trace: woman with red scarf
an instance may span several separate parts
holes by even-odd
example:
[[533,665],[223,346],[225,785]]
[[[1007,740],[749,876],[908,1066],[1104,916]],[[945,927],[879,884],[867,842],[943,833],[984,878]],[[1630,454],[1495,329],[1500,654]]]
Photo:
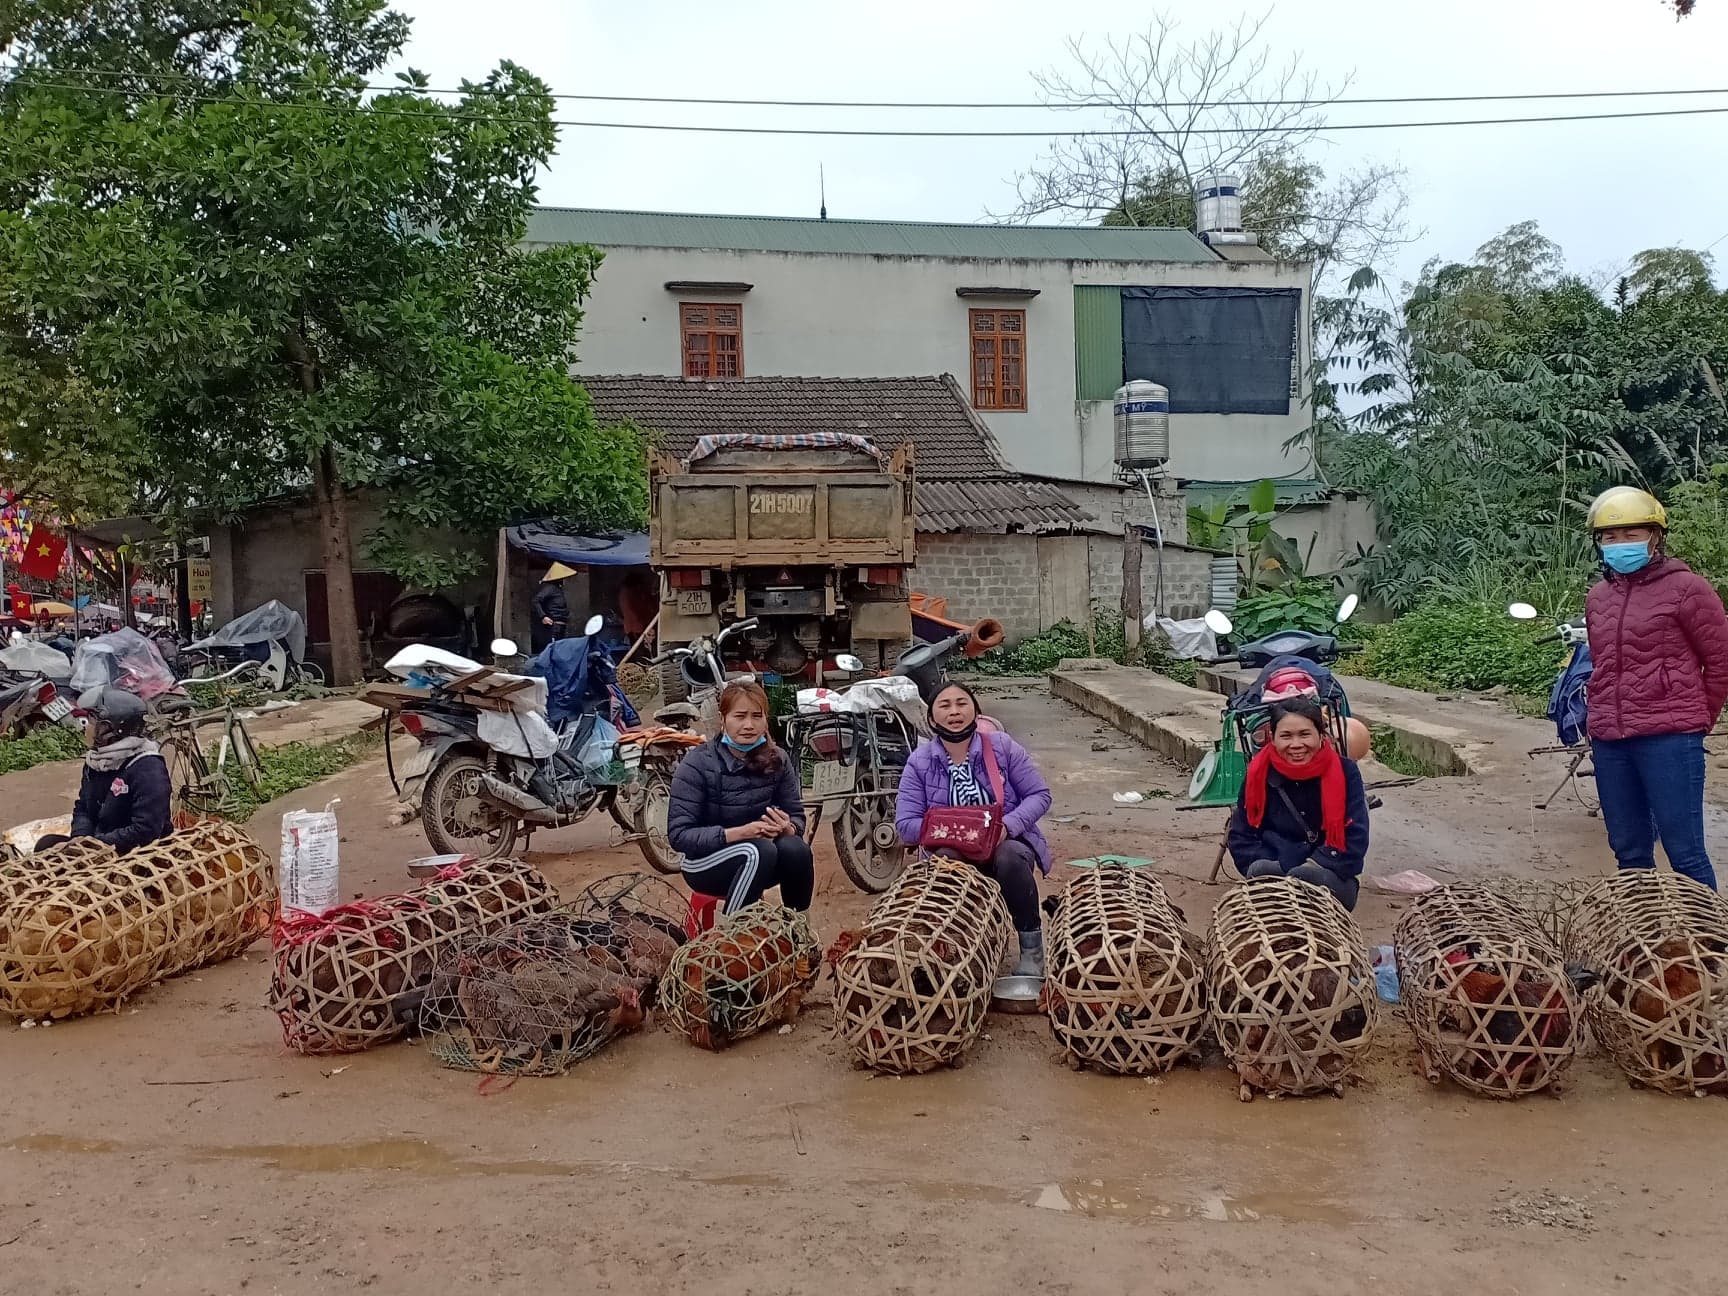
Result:
[[1315,701],[1301,698],[1275,704],[1271,710],[1272,739],[1252,758],[1229,826],[1228,849],[1244,877],[1291,876],[1325,887],[1349,910],[1355,906],[1369,840],[1368,807],[1358,763],[1340,754],[1325,736],[1323,711]]

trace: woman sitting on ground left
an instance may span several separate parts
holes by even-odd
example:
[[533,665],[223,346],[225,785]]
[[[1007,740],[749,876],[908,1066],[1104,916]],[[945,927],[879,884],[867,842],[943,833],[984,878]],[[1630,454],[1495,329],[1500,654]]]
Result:
[[[171,830],[171,780],[157,744],[143,736],[146,706],[136,695],[117,688],[93,688],[80,695],[74,714],[83,721],[87,751],[79,794],[72,813],[72,838],[92,838],[107,844],[121,855],[167,836]],[[68,836],[56,834],[37,840],[37,851],[68,841]]]
[[793,910],[808,910],[813,896],[813,854],[802,836],[804,818],[798,769],[768,734],[768,698],[755,681],[733,681],[722,692],[719,706],[722,728],[720,739],[691,749],[678,766],[670,793],[668,835],[671,846],[685,856],[681,873],[694,892],[724,898],[724,913],[732,913],[760,899],[766,890],[778,886],[782,903]]

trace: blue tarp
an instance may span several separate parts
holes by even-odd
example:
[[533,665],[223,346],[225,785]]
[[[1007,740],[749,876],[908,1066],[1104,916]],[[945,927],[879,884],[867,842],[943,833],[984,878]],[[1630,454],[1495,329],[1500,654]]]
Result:
[[645,532],[612,532],[589,535],[566,535],[539,523],[530,523],[506,529],[506,539],[511,546],[546,559],[571,565],[624,566],[646,566],[649,561],[648,537]]
[[614,691],[616,676],[611,660],[604,652],[594,652],[589,638],[579,637],[555,641],[523,666],[521,674],[545,679],[548,690],[547,718],[554,727],[561,727],[564,722],[588,711],[606,712],[614,700],[622,701],[622,720],[626,726],[635,726],[639,718],[622,693]]

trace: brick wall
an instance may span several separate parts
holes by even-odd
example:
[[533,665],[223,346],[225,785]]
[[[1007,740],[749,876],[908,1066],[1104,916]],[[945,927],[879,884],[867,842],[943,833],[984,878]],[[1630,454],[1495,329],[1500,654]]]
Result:
[[[1016,642],[1063,619],[1082,622],[1092,606],[1121,607],[1122,542],[1118,537],[1095,535],[1034,536],[960,533],[918,536],[918,560],[913,589],[948,599],[948,616],[962,622],[993,615],[1004,623],[1009,642]],[[1167,543],[1164,553],[1164,607],[1176,616],[1197,616],[1208,607],[1210,553]],[[1148,613],[1154,608],[1157,573],[1157,548],[1146,541],[1142,561],[1143,606]]]
[[913,589],[948,599],[948,617],[966,623],[989,615],[1003,621],[1012,642],[1043,629],[1039,622],[1039,537],[1015,534],[921,534],[917,537],[918,553]]

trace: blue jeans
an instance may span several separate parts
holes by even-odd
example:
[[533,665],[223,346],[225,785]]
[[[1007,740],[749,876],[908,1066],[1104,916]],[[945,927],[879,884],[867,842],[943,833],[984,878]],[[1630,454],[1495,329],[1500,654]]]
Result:
[[1621,869],[1654,868],[1654,845],[1658,837],[1674,870],[1715,890],[1716,878],[1705,846],[1703,804],[1705,769],[1703,734],[1656,735],[1592,743],[1592,755],[1601,808],[1610,845]]

